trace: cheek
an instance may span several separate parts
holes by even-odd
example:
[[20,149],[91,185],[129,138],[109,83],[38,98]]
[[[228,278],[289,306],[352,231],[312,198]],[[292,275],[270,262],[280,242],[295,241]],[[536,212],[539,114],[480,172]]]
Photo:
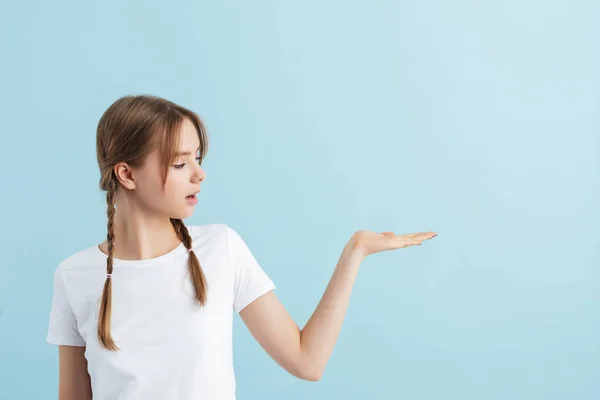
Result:
[[146,182],[146,184],[139,187],[136,194],[140,202],[141,202],[152,207],[156,206],[164,201],[163,199],[164,195],[159,185],[154,183]]
[[172,173],[167,176],[167,179],[165,185],[165,195],[171,198],[175,196],[180,196],[185,187],[185,179],[183,173]]
[[156,174],[144,176],[139,182],[137,192],[142,196],[147,199],[154,199],[159,198],[163,196],[162,180],[160,176]]

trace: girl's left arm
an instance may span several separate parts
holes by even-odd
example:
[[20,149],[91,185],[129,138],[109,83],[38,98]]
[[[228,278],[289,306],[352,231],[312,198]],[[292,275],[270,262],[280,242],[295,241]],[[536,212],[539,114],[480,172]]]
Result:
[[433,232],[399,235],[389,232],[377,233],[369,231],[357,231],[344,248],[328,285],[316,309],[302,330],[297,326],[273,292],[268,292],[241,310],[240,315],[254,337],[270,356],[287,371],[300,379],[316,381],[322,377],[326,365],[332,353],[343,323],[352,290],[361,264],[365,257],[374,253],[417,245],[438,235]]
[[300,329],[290,316],[275,294],[271,291],[260,297],[243,309],[239,314],[254,337],[269,355],[281,366],[291,374],[301,379],[312,381],[316,381],[320,379],[337,340],[348,305],[352,289],[363,257],[361,253],[349,243],[343,251],[332,277],[319,304],[304,328]]

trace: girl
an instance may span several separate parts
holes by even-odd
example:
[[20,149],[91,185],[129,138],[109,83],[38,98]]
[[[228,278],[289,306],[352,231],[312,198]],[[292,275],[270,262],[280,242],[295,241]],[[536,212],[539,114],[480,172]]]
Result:
[[206,175],[201,165],[207,151],[207,135],[201,119],[194,112],[161,98],[150,96],[126,96],[113,103],[101,117],[97,130],[97,157],[101,174],[100,187],[106,192],[108,223],[106,241],[78,252],[60,262],[55,272],[53,297],[47,341],[59,347],[59,400],[153,400],[235,399],[235,381],[232,360],[232,333],[233,311],[239,314],[255,339],[280,366],[300,379],[315,381],[321,378],[340,331],[354,282],[363,259],[373,253],[417,245],[437,235],[433,232],[398,235],[388,232],[357,231],[346,244],[320,303],[304,328],[300,329],[290,317],[273,292],[274,284],[261,268],[240,236],[226,224],[188,225],[182,221],[191,216]]

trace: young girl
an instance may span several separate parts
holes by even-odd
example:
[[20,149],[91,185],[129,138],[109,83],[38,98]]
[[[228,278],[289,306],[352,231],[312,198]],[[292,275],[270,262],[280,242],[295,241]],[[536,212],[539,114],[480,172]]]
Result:
[[437,235],[433,232],[398,235],[388,232],[357,231],[345,246],[321,301],[305,327],[300,329],[290,317],[273,292],[274,284],[261,268],[240,236],[226,224],[188,225],[182,221],[191,216],[206,175],[201,165],[207,150],[207,135],[201,120],[194,112],[161,98],[149,96],[126,96],[113,103],[100,119],[97,131],[97,157],[101,174],[100,187],[106,192],[108,221],[106,241],[78,252],[60,262],[54,275],[54,290],[47,341],[59,347],[59,400],[162,400],[235,399],[235,381],[232,360],[232,333],[233,311],[239,314],[255,339],[280,366],[298,378],[313,381],[320,379],[336,342],[361,262],[369,254],[416,245]]

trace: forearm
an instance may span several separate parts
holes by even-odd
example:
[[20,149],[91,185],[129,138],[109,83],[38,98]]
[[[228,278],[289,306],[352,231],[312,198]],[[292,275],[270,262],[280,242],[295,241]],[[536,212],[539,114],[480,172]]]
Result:
[[315,380],[320,378],[331,355],[340,332],[360,265],[364,258],[350,242],[344,249],[326,289],[315,311],[301,332],[301,347],[303,363],[309,374]]

